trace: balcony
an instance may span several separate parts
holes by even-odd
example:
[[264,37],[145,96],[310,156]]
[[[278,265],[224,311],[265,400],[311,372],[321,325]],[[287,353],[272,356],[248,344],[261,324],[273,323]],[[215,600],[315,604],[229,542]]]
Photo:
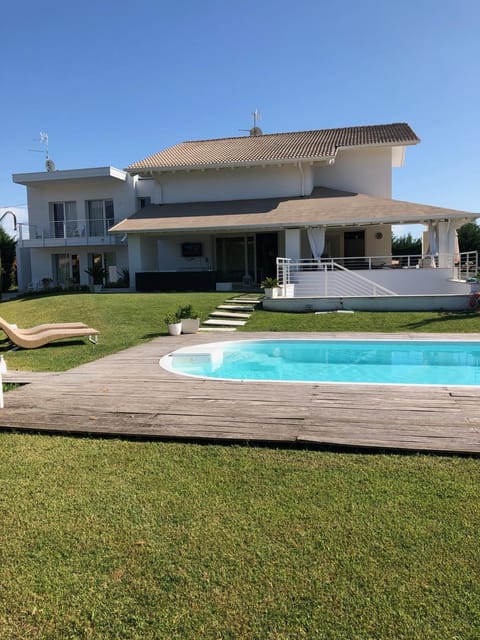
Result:
[[121,237],[109,233],[109,229],[117,224],[118,220],[94,219],[79,219],[70,221],[58,221],[45,224],[32,224],[20,223],[18,227],[19,231],[18,246],[22,248],[73,246],[104,245],[112,245],[121,243]]

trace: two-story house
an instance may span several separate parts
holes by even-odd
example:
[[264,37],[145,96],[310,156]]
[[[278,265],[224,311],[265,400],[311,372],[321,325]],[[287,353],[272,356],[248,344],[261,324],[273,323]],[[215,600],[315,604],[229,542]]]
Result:
[[[201,290],[258,283],[266,276],[277,275],[279,256],[296,264],[303,260],[335,264],[337,269],[355,271],[383,267],[397,267],[391,255],[391,224],[418,223],[425,224],[425,250],[413,265],[449,269],[455,265],[456,229],[479,214],[392,200],[392,170],[404,163],[406,148],[420,141],[408,124],[398,123],[264,135],[256,128],[250,136],[183,142],[132,164],[123,171],[112,167],[13,175],[13,181],[28,186],[29,226],[19,242],[20,287],[49,276],[57,283],[89,281],[84,269],[96,263],[106,267],[110,281],[124,268],[129,268],[132,289],[144,291]],[[375,274],[386,291],[388,276]]]

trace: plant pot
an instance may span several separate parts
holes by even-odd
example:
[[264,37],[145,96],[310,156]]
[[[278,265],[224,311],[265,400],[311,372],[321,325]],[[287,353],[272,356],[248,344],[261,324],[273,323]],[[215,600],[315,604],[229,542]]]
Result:
[[264,289],[265,297],[270,298],[277,298],[279,294],[280,290],[280,288],[276,287],[272,288],[266,288]]
[[169,335],[172,335],[177,336],[181,334],[182,330],[182,322],[177,322],[179,323],[170,324],[166,325],[168,326],[168,331]]
[[182,320],[181,324],[182,326],[181,332],[185,334],[197,333],[199,329],[200,325],[200,320],[197,318],[187,318]]

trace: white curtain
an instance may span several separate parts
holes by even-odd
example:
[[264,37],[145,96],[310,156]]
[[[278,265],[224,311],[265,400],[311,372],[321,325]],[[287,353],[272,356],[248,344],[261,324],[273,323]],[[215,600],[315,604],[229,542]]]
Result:
[[433,221],[429,221],[428,224],[428,240],[429,238],[428,254],[431,258],[431,266],[436,268],[435,256],[438,256],[438,236],[437,225]]
[[319,227],[312,227],[308,228],[307,233],[309,241],[312,254],[315,259],[320,259],[324,251],[325,247],[325,240],[326,226],[321,226]]

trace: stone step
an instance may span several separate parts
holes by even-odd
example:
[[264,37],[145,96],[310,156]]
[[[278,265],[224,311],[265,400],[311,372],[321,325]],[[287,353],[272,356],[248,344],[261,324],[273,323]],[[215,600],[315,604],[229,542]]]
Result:
[[221,320],[209,319],[204,322],[203,321],[203,325],[210,325],[223,326],[221,325],[230,326],[244,326],[246,323],[246,321],[240,320],[231,320],[227,319]]
[[247,313],[238,313],[226,311],[215,311],[211,313],[208,315],[216,317],[235,318],[244,318],[248,319],[249,318],[251,314]]
[[239,303],[244,304],[255,305],[259,304],[262,300],[251,299],[253,300],[247,299],[243,299],[233,298],[235,299],[230,299],[226,302],[231,303]]
[[239,305],[231,304],[223,304],[217,306],[217,309],[226,310],[236,311],[253,312],[255,308],[250,305],[243,305],[237,304]]
[[205,327],[201,326],[199,329],[200,332],[232,332],[236,331],[236,327]]

